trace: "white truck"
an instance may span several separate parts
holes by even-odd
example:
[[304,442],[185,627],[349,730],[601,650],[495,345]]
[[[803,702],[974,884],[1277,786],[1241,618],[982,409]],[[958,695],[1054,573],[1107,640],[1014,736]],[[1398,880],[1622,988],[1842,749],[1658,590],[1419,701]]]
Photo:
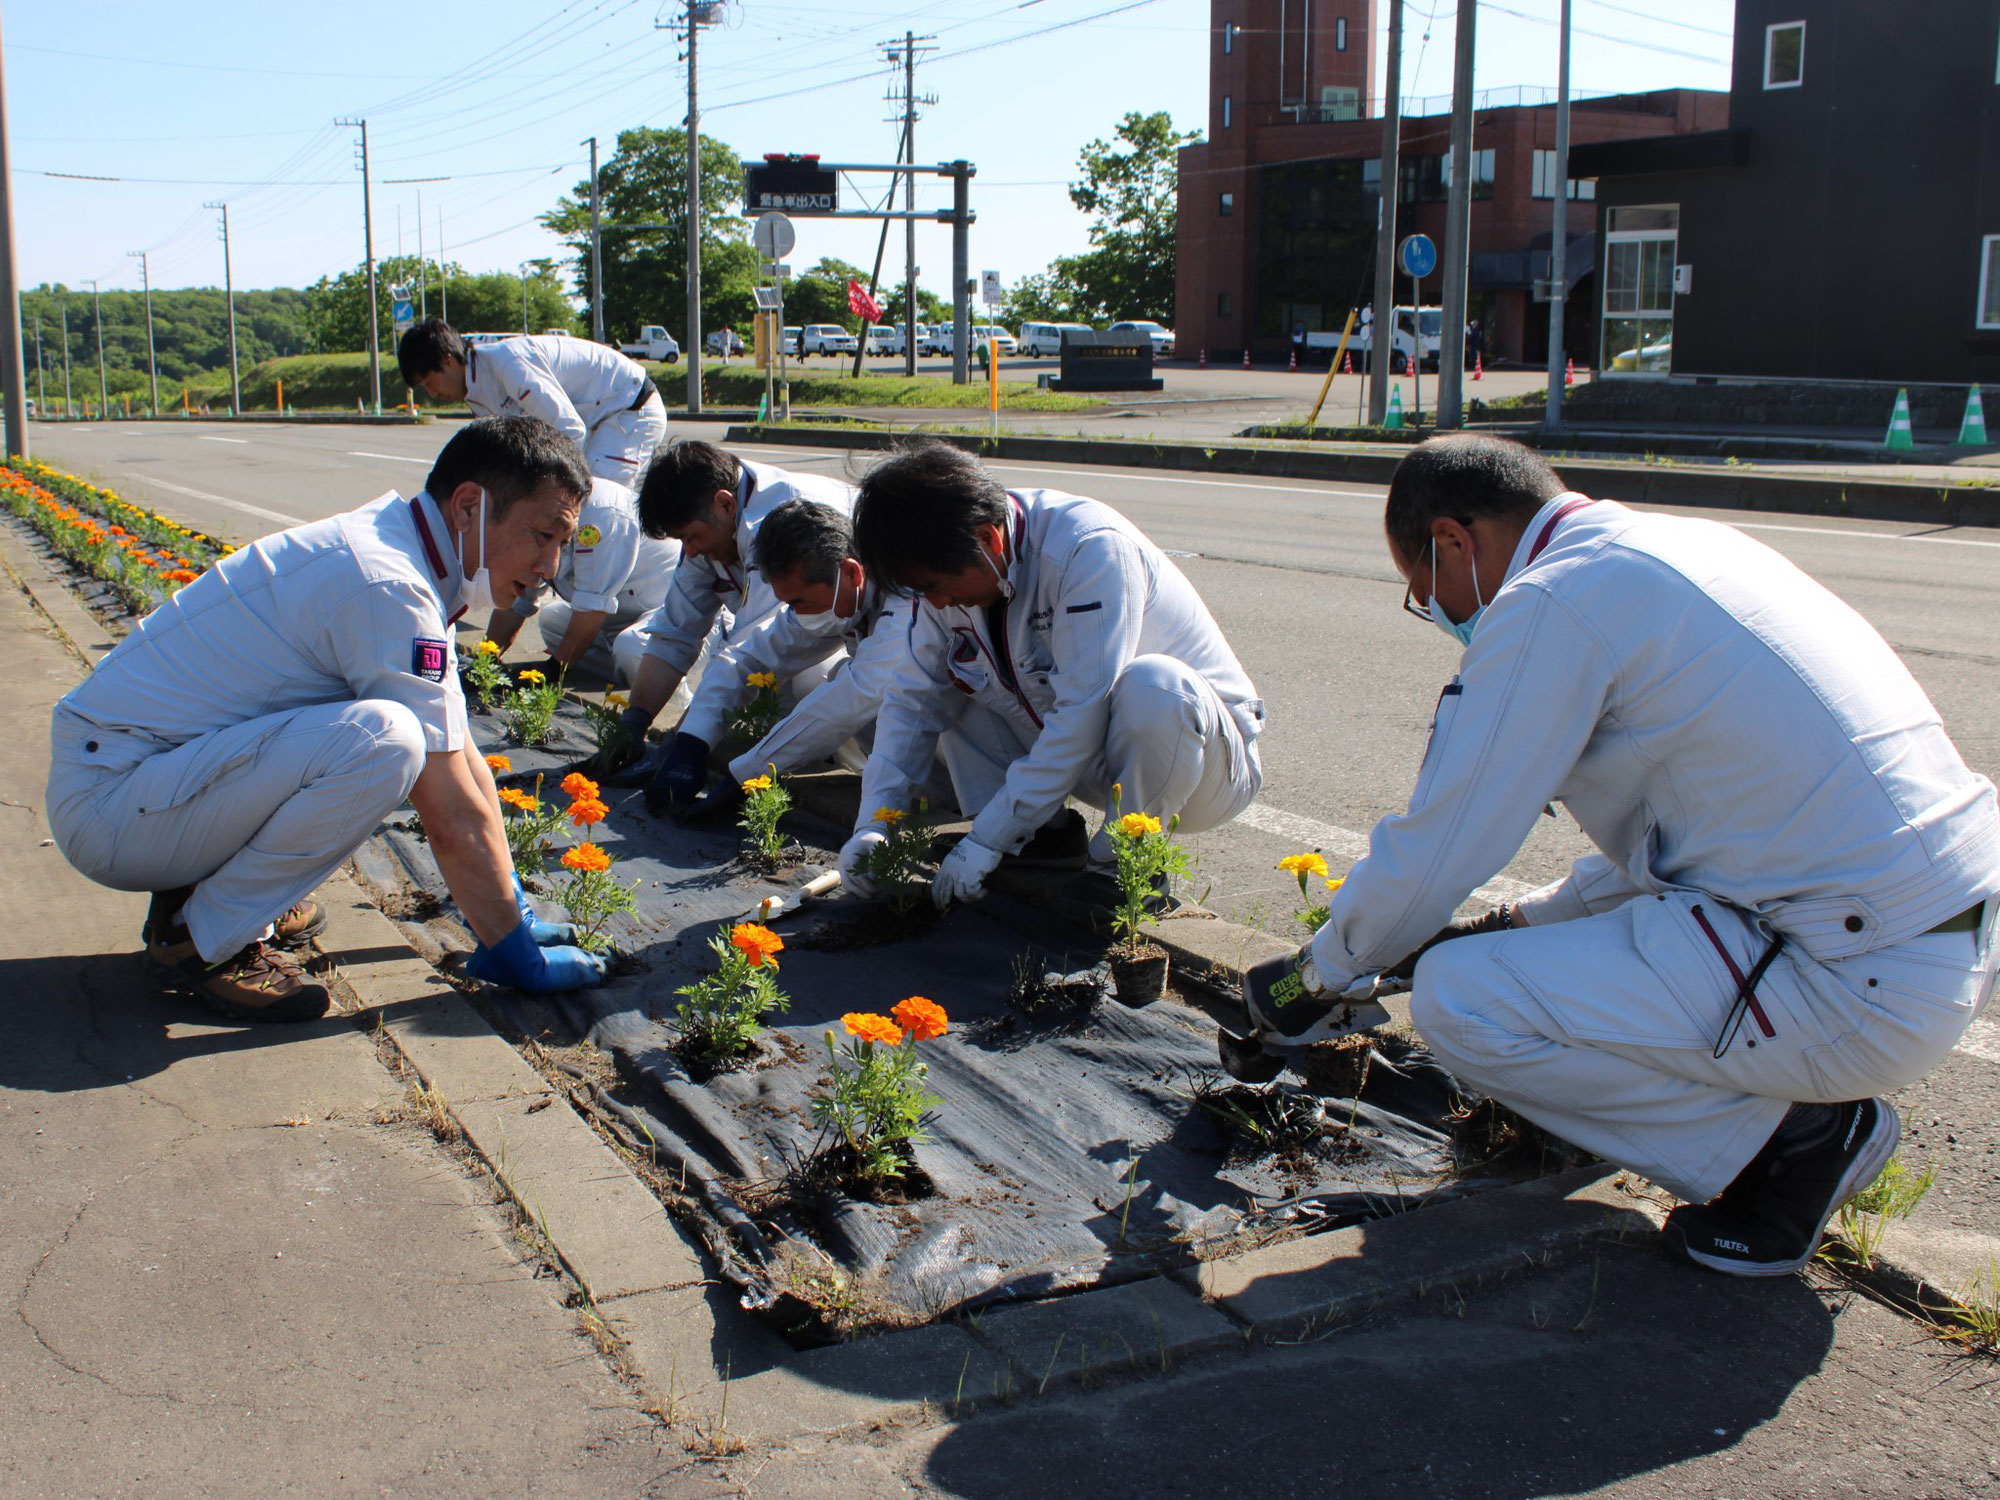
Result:
[[660,325],[647,325],[641,329],[637,340],[619,345],[619,352],[633,359],[655,362],[674,363],[680,359],[680,347],[675,339]]
[[[1442,308],[1400,306],[1395,309],[1396,329],[1391,343],[1390,372],[1396,374],[1408,373],[1419,348],[1418,329],[1421,328],[1421,365],[1424,370],[1438,369],[1441,344]],[[1357,325],[1347,350],[1357,370],[1365,369],[1372,350],[1372,327],[1371,323]],[[1340,345],[1341,331],[1335,330],[1307,332],[1306,347],[1313,351],[1324,351],[1330,358]]]

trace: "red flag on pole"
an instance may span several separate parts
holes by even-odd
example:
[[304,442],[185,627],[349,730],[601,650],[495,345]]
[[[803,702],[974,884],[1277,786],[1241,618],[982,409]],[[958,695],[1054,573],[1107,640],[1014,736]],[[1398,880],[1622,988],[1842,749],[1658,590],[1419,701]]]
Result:
[[882,305],[866,291],[858,280],[850,279],[848,286],[848,299],[851,312],[872,324],[881,321]]

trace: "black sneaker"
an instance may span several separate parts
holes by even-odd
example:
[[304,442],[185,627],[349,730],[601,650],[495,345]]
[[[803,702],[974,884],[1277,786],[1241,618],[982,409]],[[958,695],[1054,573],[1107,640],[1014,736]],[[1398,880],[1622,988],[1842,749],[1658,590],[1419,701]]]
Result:
[[1795,1156],[1784,1156],[1775,1143],[1767,1144],[1724,1193],[1708,1205],[1685,1204],[1670,1212],[1664,1228],[1669,1249],[1698,1265],[1729,1274],[1756,1277],[1782,1276],[1801,1269],[1813,1258],[1828,1220],[1845,1204],[1871,1185],[1891,1160],[1901,1139],[1900,1119],[1887,1101],[1878,1098],[1843,1104],[1839,1129],[1823,1144]]
[[1004,858],[1003,862],[1013,868],[1075,872],[1084,870],[1089,860],[1089,838],[1085,819],[1076,809],[1066,807],[1035,833],[1019,852]]

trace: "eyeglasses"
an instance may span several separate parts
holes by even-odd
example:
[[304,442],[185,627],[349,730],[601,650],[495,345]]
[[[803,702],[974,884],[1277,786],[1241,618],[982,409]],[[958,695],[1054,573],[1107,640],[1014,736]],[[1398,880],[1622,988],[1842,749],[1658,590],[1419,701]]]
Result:
[[1410,615],[1426,623],[1434,623],[1428,604],[1420,605],[1415,601],[1413,593],[1413,583],[1407,582],[1401,608]]

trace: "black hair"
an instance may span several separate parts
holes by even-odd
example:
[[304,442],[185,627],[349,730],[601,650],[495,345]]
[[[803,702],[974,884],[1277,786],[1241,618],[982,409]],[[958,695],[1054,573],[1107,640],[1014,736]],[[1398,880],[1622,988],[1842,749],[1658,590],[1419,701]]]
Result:
[[737,492],[742,466],[732,454],[712,443],[696,439],[680,439],[662,443],[649,462],[639,485],[639,512],[645,534],[656,539],[676,535],[693,521],[708,521],[713,515],[714,497],[718,491]]
[[466,346],[462,337],[443,319],[431,318],[416,323],[403,334],[397,346],[398,367],[407,386],[416,387],[418,380],[442,369],[447,357],[466,361]]
[[460,428],[439,452],[426,481],[427,492],[441,504],[464,482],[478,483],[490,497],[493,515],[503,514],[513,503],[552,481],[579,504],[590,492],[592,479],[579,444],[558,429],[538,418],[518,415],[477,419]]
[[973,566],[982,555],[978,531],[989,524],[1007,533],[1010,517],[1007,491],[971,454],[940,440],[922,440],[877,463],[862,479],[853,518],[854,552],[880,586],[894,590],[906,589],[903,579],[915,573],[952,574]]
[[1386,500],[1384,523],[1389,542],[1405,563],[1413,563],[1428,546],[1433,520],[1446,516],[1467,525],[1481,516],[1526,522],[1547,502],[1569,487],[1539,454],[1517,442],[1481,434],[1451,434],[1428,439],[1412,450],[1396,468]]
[[836,582],[840,563],[853,554],[850,518],[832,506],[796,498],[774,508],[759,523],[752,546],[754,565],[767,581],[797,577],[804,583],[816,585]]

